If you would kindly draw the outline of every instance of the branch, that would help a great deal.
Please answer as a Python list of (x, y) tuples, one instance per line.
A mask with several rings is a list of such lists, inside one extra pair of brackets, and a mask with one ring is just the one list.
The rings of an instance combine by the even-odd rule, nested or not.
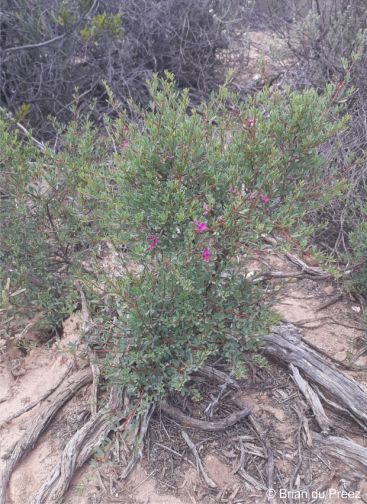
[(99, 0), (94, 0), (93, 4), (86, 14), (75, 24), (73, 28), (66, 32), (51, 39), (41, 42), (33, 44), (29, 44), (7, 48), (3, 49), (5, 54), (17, 52), (24, 50), (39, 48), (47, 46), (52, 44), (63, 39), (68, 35), (74, 32), (76, 28), (80, 25), (82, 21), (88, 18), (94, 9), (97, 5)]

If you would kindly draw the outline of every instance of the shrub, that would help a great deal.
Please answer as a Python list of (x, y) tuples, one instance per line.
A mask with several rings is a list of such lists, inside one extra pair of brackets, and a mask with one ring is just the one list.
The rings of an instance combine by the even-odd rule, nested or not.
[[(100, 357), (99, 362), (110, 382), (127, 386), (132, 393), (147, 401), (161, 397), (173, 390), (183, 391), (191, 373), (210, 359), (224, 357), (237, 375), (243, 374), (248, 353), (258, 350), (261, 337), (275, 319), (261, 293), (246, 277), (246, 263), (262, 245), (262, 236), (275, 230), (292, 233), (297, 240), (306, 239), (310, 230), (299, 224), (305, 214), (340, 190), (331, 180), (325, 192), (322, 181), (323, 161), (318, 155), (318, 148), (344, 127), (346, 120), (333, 120), (340, 112), (333, 87), (329, 86), (322, 96), (314, 91), (280, 94), (266, 89), (244, 104), (224, 87), (196, 109), (189, 108), (189, 92), (179, 92), (171, 75), (167, 73), (166, 80), (153, 79), (149, 85), (150, 99), (149, 111), (135, 111), (140, 121), (130, 124), (124, 114), (115, 119), (106, 118), (104, 134), (77, 118), (59, 137), (59, 151), (36, 151), (22, 145), (14, 134), (3, 132), (0, 138), (8, 146), (1, 165), (6, 189), (2, 249), (6, 278), (10, 277), (13, 287), (23, 287), (29, 270), (40, 271), (45, 284), (38, 293), (44, 293), (63, 276), (68, 284), (63, 296), (73, 296), (73, 280), (82, 281), (93, 310), (94, 329), (87, 336), (88, 343)], [(24, 232), (26, 245), (33, 240), (35, 230), (40, 233), (41, 257), (22, 248), (20, 255), (11, 245)], [(108, 243), (114, 250), (115, 272), (106, 271), (100, 259), (102, 245)], [(50, 261), (67, 249), (67, 269), (52, 271)], [(47, 192), (26, 190), (29, 185), (46, 179)]]
[[(354, 86), (354, 92), (347, 105), (348, 112), (351, 116), (350, 127), (331, 143), (324, 145), (321, 154), (327, 159), (325, 176), (336, 175), (346, 172), (351, 189), (313, 216), (312, 223), (316, 228), (322, 222), (322, 229), (315, 233), (315, 242), (343, 260), (350, 251), (348, 235), (357, 225), (362, 216), (360, 207), (365, 205), (366, 197), (365, 189), (366, 175), (364, 159), (367, 146), (366, 78), (367, 46), (367, 13), (364, 0), (333, 0), (321, 2), (259, 0), (262, 7), (253, 9), (266, 25), (284, 39), (290, 55), (297, 65), (285, 75), (285, 80), (296, 89), (313, 86), (320, 90), (329, 82), (337, 82), (343, 85), (347, 73), (350, 86)], [(337, 155), (334, 154), (337, 143)]]
[[(79, 111), (86, 111), (92, 101), (96, 101), (94, 120), (99, 121), (103, 112), (113, 112), (108, 106), (104, 83), (106, 81), (122, 105), (128, 108), (128, 100), (132, 99), (144, 105), (149, 98), (146, 81), (155, 72), (161, 74), (167, 69), (175, 73), (179, 85), (190, 88), (195, 97), (202, 97), (222, 81), (226, 62), (223, 51), (230, 50), (233, 64), (241, 59), (244, 32), (246, 28), (246, 0), (203, 0), (199, 2), (192, 0), (113, 0), (94, 2), (90, 0), (80, 0), (73, 2), (58, 0), (27, 1), (5, 0), (2, 10), (0, 43), (2, 55), (1, 104), (26, 121), (42, 136), (48, 138), (53, 137), (52, 125), (48, 119), (48, 115), (57, 116), (62, 122), (71, 119), (70, 107), (75, 92), (79, 97)], [(237, 46), (238, 41), (242, 44), (240, 51)]]
[(24, 141), (7, 116), (3, 115), (0, 119), (0, 180), (1, 188), (0, 227), (1, 235), (0, 256), (1, 266), (0, 279), (3, 290), (9, 278), (11, 293), (21, 290), (20, 294), (12, 298), (11, 308), (17, 312), (18, 318), (26, 321), (37, 313), (42, 312), (44, 326), (52, 330), (58, 327), (61, 321), (75, 309), (77, 300), (73, 284), (75, 276), (80, 275), (80, 266), (95, 242), (91, 225), (93, 218), (93, 209), (88, 200), (81, 197), (80, 193), (83, 183), (83, 171), (87, 165), (89, 170), (97, 170), (106, 150), (100, 151), (103, 139), (99, 137), (86, 120), (81, 128), (77, 118), (65, 129), (60, 131), (60, 148), (57, 153), (48, 147), (42, 152), (30, 143)]
[[(120, 258), (126, 273), (110, 282), (104, 278), (103, 283), (109, 285), (103, 305), (106, 311), (100, 322), (102, 326), (95, 336), (96, 345), (115, 350), (106, 357), (105, 370), (110, 379), (128, 386), (150, 400), (173, 390), (182, 390), (191, 373), (210, 359), (224, 356), (238, 376), (243, 372), (246, 353), (257, 349), (263, 333), (274, 320), (259, 292), (245, 277), (246, 262), (261, 245), (261, 237), (275, 229), (298, 233), (298, 237), (308, 234), (297, 225), (304, 215), (324, 198), (332, 198), (336, 189), (331, 181), (328, 192), (322, 190), (322, 159), (318, 156), (317, 147), (338, 132), (345, 122), (330, 122), (331, 115), (339, 111), (331, 106), (334, 89), (330, 86), (322, 97), (312, 90), (299, 94), (289, 92), (286, 96), (265, 90), (244, 104), (239, 103), (238, 97), (221, 88), (208, 103), (188, 112), (189, 94), (176, 91), (172, 77), (162, 83), (155, 79), (150, 85), (151, 101), (149, 111), (141, 113), (142, 130), (134, 124), (127, 124), (123, 117), (110, 128), (117, 147), (113, 169), (99, 170), (87, 188), (89, 196), (99, 201), (101, 228), (118, 251), (124, 245), (127, 250)], [(114, 361), (114, 353), (123, 356), (119, 366)], [(133, 265), (140, 265), (139, 272), (131, 271)]]

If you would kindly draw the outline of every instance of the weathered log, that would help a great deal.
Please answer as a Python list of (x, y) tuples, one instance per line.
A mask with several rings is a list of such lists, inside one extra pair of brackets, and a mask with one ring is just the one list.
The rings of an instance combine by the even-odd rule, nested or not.
[(119, 411), (122, 406), (122, 398), (121, 391), (114, 386), (111, 391), (109, 403), (106, 406), (91, 417), (82, 428), (78, 430), (65, 446), (59, 461), (49, 476), (44, 482), (32, 500), (30, 504), (44, 504), (48, 503), (57, 504), (62, 504), (64, 495), (68, 488), (76, 470), (80, 468), (92, 455), (111, 430), (115, 419), (114, 411)]
[(273, 329), (272, 333), (264, 337), (263, 347), (265, 354), (278, 360), (287, 365), (292, 364), (302, 372), (308, 380), (314, 383), (329, 397), (337, 404), (343, 407), (353, 419), (357, 419), (367, 430), (367, 392), (359, 383), (345, 375), (328, 362), (326, 358), (308, 346), (306, 342), (302, 341), (299, 330), (291, 324), (277, 326)]
[(323, 436), (313, 431), (312, 436), (315, 442), (316, 441), (315, 445), (322, 448), (323, 452), (332, 457), (338, 459), (353, 470), (365, 475), (367, 468), (367, 448), (364, 447), (348, 439), (335, 436)]
[(16, 444), (9, 455), (6, 465), (3, 472), (0, 476), (0, 504), (5, 504), (6, 489), (12, 473), (17, 464), (21, 459), (34, 445), (51, 420), (59, 410), (79, 389), (92, 381), (92, 374), (89, 368), (80, 371), (64, 381), (48, 398), (41, 407), (40, 411), (30, 422), (26, 427), (26, 431)]

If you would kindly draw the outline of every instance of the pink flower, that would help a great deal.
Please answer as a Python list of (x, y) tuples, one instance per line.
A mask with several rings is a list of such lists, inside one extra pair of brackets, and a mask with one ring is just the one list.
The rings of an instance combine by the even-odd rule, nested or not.
[(202, 252), (201, 255), (202, 260), (205, 262), (209, 262), (211, 258), (211, 254), (212, 255), (210, 251), (207, 247), (205, 247)]
[(266, 195), (262, 193), (260, 193), (260, 199), (263, 204), (268, 204), (270, 200), (270, 198)]
[(122, 143), (122, 148), (125, 149), (129, 146), (129, 141), (128, 139), (124, 139)]
[(238, 192), (236, 187), (232, 186), (228, 189), (228, 190), (229, 193), (233, 194), (237, 194), (237, 192)]
[(195, 228), (195, 232), (198, 234), (200, 234), (206, 231), (207, 229), (207, 224), (203, 222), (195, 221), (194, 220)]
[(151, 251), (158, 245), (159, 241), (159, 237), (155, 235), (149, 235), (147, 241), (148, 239), (148, 250)]
[(203, 208), (203, 215), (205, 215), (205, 216), (209, 214), (211, 210), (208, 204), (206, 203), (204, 203)]

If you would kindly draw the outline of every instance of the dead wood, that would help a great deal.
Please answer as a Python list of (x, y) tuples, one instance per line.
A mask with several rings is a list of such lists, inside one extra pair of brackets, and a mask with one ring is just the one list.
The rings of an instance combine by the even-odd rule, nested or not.
[(367, 448), (364, 447), (348, 439), (335, 436), (329, 436), (325, 437), (317, 433), (313, 432), (312, 435), (314, 439), (322, 449), (324, 453), (326, 453), (331, 456), (338, 459), (355, 471), (360, 472), (364, 475), (366, 474), (367, 466)]
[(317, 422), (323, 434), (328, 434), (330, 430), (331, 425), (331, 421), (327, 416), (322, 405), (319, 397), (309, 384), (300, 374), (298, 369), (292, 364), (290, 364), (289, 367), (292, 372), (294, 382), (298, 387), (306, 399), (314, 414)]
[(330, 299), (319, 306), (315, 311), (318, 312), (323, 310), (333, 305), (338, 302), (343, 298), (344, 294), (342, 293), (338, 293), (338, 294), (334, 296)]
[(293, 364), (296, 368), (300, 369), (307, 378), (321, 388), (325, 395), (331, 397), (332, 400), (347, 410), (352, 418), (357, 418), (363, 425), (367, 426), (367, 392), (359, 383), (345, 375), (330, 364), (327, 359), (311, 348), (302, 340), (298, 331), (292, 324), (278, 326), (274, 328), (272, 333), (264, 337), (264, 350), (265, 354), (278, 360), (284, 364)]
[(209, 366), (204, 366), (195, 373), (198, 375), (221, 384), (228, 384), (226, 385), (239, 391), (240, 387), (239, 384), (232, 378), (227, 374), (213, 367)]
[(8, 416), (0, 425), (0, 429), (5, 425), (15, 419), (29, 411), (35, 407), (40, 403), (49, 397), (60, 385), (66, 378), (71, 371), (72, 365), (70, 364), (65, 372), (54, 386), (46, 391), (40, 398), (27, 404), (26, 406)]
[(147, 410), (144, 416), (140, 417), (137, 431), (135, 437), (135, 441), (133, 450), (133, 454), (129, 462), (126, 467), (123, 471), (121, 475), (121, 479), (125, 479), (131, 472), (137, 463), (141, 460), (143, 453), (144, 439), (149, 426), (150, 421), (153, 413), (155, 409), (155, 404), (152, 404)]
[(215, 412), (218, 409), (221, 398), (222, 398), (230, 384), (233, 380), (229, 374), (225, 382), (219, 386), (219, 392), (216, 397), (214, 397), (205, 410), (205, 414), (211, 419), (212, 419)]
[[(263, 447), (264, 455), (267, 461), (266, 467), (267, 479), (267, 490), (273, 490), (274, 486), (274, 456), (269, 439), (266, 434), (260, 426), (253, 415), (251, 414), (248, 419), (249, 419), (249, 423), (257, 438)], [(271, 497), (266, 499), (271, 502)], [(258, 457), (263, 455), (257, 454)], [(241, 453), (242, 451), (242, 445), (241, 447)], [(240, 471), (241, 476), (243, 476)]]
[(55, 415), (64, 404), (81, 388), (92, 381), (92, 375), (90, 369), (83, 369), (66, 380), (51, 394), (46, 402), (42, 405), (39, 413), (32, 419), (27, 427), (25, 432), (16, 444), (9, 455), (5, 468), (0, 478), (0, 504), (5, 504), (6, 489), (12, 473), (17, 464), (22, 458), (35, 444), (41, 434)]
[(166, 403), (162, 402), (160, 404), (161, 409), (165, 414), (186, 427), (190, 428), (203, 430), (212, 432), (224, 430), (234, 425), (241, 420), (247, 417), (251, 412), (251, 408), (245, 408), (240, 411), (235, 412), (227, 416), (226, 418), (214, 421), (205, 421), (193, 418), (186, 415), (179, 409)]
[[(32, 500), (30, 504), (44, 504), (49, 503), (58, 504), (62, 504), (64, 495), (68, 488), (76, 470), (80, 468), (93, 454), (111, 430), (115, 421), (117, 416), (120, 418), (124, 416), (121, 411), (123, 404), (122, 391), (113, 386), (111, 391), (110, 398), (106, 406), (95, 414), (91, 416), (84, 426), (76, 432), (66, 445), (61, 456), (60, 460), (47, 479), (42, 485)], [(90, 380), (93, 378), (90, 372)]]
[(196, 447), (188, 435), (185, 431), (182, 431), (182, 436), (185, 441), (189, 447), (194, 456), (195, 459), (198, 472), (201, 474), (206, 484), (211, 488), (217, 488), (216, 484), (207, 474), (202, 463)]
[(290, 253), (286, 253), (285, 255), (289, 261), (298, 266), (303, 272), (316, 278), (323, 279), (325, 279), (330, 278), (330, 274), (326, 272), (319, 267), (315, 267), (307, 265), (307, 264), (298, 257)]

